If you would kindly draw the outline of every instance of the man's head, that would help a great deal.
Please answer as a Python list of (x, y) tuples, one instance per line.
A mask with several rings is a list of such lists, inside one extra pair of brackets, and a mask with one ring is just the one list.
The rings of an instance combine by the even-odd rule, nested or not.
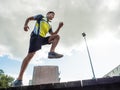
[(47, 20), (52, 20), (54, 17), (55, 13), (53, 11), (49, 11), (46, 15), (46, 17), (49, 19)]

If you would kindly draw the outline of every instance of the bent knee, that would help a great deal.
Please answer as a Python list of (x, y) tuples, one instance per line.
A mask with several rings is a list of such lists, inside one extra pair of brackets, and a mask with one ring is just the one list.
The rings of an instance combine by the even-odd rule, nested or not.
[(60, 36), (57, 34), (54, 36), (59, 39), (60, 39)]
[(57, 38), (60, 39), (60, 37), (61, 36), (57, 35)]

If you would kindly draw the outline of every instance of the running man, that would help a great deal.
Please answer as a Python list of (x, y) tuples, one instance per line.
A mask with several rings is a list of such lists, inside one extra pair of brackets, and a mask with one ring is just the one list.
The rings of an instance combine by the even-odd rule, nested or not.
[[(50, 52), (48, 54), (48, 58), (52, 59), (55, 58), (60, 58), (64, 56), (61, 54), (56, 53), (55, 50), (56, 47), (60, 39), (60, 35), (59, 37), (58, 33), (60, 29), (63, 25), (63, 22), (60, 22), (58, 27), (54, 33), (52, 30), (52, 28), (50, 24), (48, 23), (54, 18), (55, 14), (53, 11), (49, 11), (46, 15), (46, 17), (44, 17), (44, 16), (40, 14), (40, 15), (33, 16), (26, 19), (24, 26), (24, 31), (28, 31), (29, 29), (28, 23), (33, 20), (37, 21), (36, 22), (35, 27), (34, 25), (34, 29), (31, 34), (30, 41), (29, 50), (27, 55), (24, 59), (22, 63), (21, 68), (19, 75), (17, 79), (13, 84), (14, 88), (16, 86), (20, 86), (22, 85), (22, 81), (23, 75), (30, 61), (38, 50), (41, 49), (42, 45), (51, 44)], [(50, 34), (51, 35), (46, 37), (46, 35), (49, 31)]]

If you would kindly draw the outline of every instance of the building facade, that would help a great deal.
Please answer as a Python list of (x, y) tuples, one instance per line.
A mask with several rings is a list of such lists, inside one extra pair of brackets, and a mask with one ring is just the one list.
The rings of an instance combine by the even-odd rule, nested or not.
[(32, 85), (43, 84), (52, 83), (56, 83), (60, 82), (59, 74), (59, 70), (58, 66), (35, 66), (34, 68), (32, 81)]
[(105, 75), (103, 76), (106, 77), (111, 77), (116, 76), (120, 76), (120, 65), (119, 65), (116, 67), (108, 73)]

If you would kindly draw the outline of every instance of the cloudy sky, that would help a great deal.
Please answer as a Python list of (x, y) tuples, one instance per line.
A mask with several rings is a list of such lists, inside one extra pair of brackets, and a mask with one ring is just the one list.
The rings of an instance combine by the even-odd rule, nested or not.
[(44, 46), (41, 50), (37, 52), (35, 56), (30, 63), (30, 64), (27, 69), (24, 76), (24, 83), (26, 84), (28, 83), (28, 79), (32, 79), (33, 68), (34, 66), (39, 65), (55, 65), (59, 66), (60, 74), (61, 81), (68, 81), (75, 80), (90, 79), (93, 77), (92, 74), (84, 39), (80, 33), (84, 32), (88, 35), (86, 37), (95, 72), (97, 78), (104, 76), (107, 73), (120, 64), (119, 56), (120, 50), (120, 14), (120, 0), (29, 0), (31, 1), (25, 0), (0, 0), (0, 69), (2, 69), (8, 74), (16, 78), (20, 68), (23, 58), (26, 56), (29, 44), (29, 40), (30, 34), (33, 29), (35, 22), (36, 21), (33, 21), (29, 23), (30, 29), (28, 32), (24, 32), (23, 28), (24, 24), (25, 21), (27, 17), (32, 16), (39, 14), (47, 15), (46, 14), (47, 12), (53, 10), (56, 14), (54, 19), (51, 23), (53, 29), (54, 31), (57, 27), (60, 21), (64, 21), (64, 26), (59, 33), (61, 37), (60, 43), (59, 44), (56, 49), (56, 52), (63, 53), (64, 57), (61, 59), (55, 60), (51, 60), (47, 59), (47, 54), (49, 51), (50, 46)]

